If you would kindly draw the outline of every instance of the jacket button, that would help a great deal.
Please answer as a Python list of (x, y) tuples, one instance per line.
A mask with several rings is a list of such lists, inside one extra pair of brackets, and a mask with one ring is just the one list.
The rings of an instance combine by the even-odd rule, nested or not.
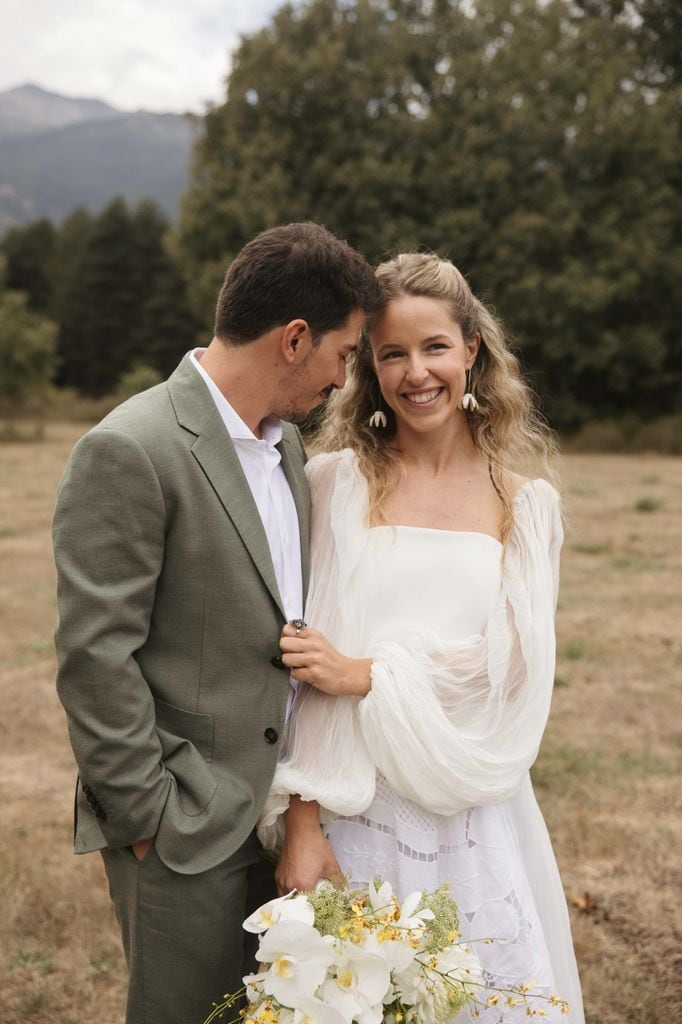
[(268, 744), (273, 744), (277, 742), (278, 738), (278, 731), (272, 727), (267, 727), (264, 732), (264, 738)]
[(289, 671), (286, 666), (283, 662), (281, 656), (273, 656), (270, 660), (272, 665), (276, 668), (282, 670)]

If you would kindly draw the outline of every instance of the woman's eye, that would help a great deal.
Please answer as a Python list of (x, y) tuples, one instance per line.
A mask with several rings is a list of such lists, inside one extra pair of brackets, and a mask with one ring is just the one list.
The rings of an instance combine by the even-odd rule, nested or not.
[(385, 361), (399, 357), (401, 353), (397, 351), (393, 351), (385, 353), (381, 358), (381, 361)]

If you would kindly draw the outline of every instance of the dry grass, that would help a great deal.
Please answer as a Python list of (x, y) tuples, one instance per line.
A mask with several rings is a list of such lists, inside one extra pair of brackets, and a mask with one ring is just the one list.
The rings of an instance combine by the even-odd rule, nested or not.
[[(583, 904), (571, 906), (574, 934), (583, 979), (589, 1024), (671, 1024), (682, 1019), (682, 961), (679, 932), (681, 823), (676, 775), (682, 752), (681, 665), (682, 460), (676, 458), (572, 455), (564, 459), (569, 529), (565, 548), (559, 618), (559, 665), (551, 721), (535, 773), (536, 788), (551, 830), (569, 899)], [(64, 461), (82, 427), (49, 423), (44, 441), (0, 445), (0, 698), (0, 837), (0, 1021), (4, 1024), (121, 1024), (124, 978), (117, 933), (98, 856), (72, 857), (70, 824), (74, 771), (62, 713), (54, 692), (51, 637), (55, 608), (49, 525), (54, 494)]]

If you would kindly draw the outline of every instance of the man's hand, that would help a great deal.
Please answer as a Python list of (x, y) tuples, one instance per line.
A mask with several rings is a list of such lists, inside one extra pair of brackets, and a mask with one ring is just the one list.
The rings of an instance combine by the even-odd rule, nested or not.
[(282, 662), (290, 669), (295, 680), (310, 684), (331, 695), (346, 695), (367, 696), (371, 687), (371, 659), (355, 659), (344, 656), (332, 646), (323, 634), (306, 626), (297, 629), (293, 624), (286, 624), (281, 631), (280, 646), (282, 653)]
[(319, 805), (313, 801), (307, 802), (294, 795), (291, 799), (289, 808), (285, 814), (286, 830), (284, 842), (275, 873), (275, 878), (279, 895), (284, 895), (293, 889), (312, 890), (321, 879), (328, 879), (337, 884), (342, 880), (341, 871), (330, 844), (321, 831), (319, 823)]
[(138, 861), (143, 861), (154, 844), (154, 838), (148, 838), (150, 839), (145, 839), (132, 844), (131, 847), (133, 854)]

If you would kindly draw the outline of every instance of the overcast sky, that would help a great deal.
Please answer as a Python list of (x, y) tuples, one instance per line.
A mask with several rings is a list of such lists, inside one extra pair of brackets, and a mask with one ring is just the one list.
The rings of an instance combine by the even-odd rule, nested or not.
[(0, 92), (29, 82), (66, 95), (102, 99), (123, 110), (148, 109), (159, 111), (203, 111), (207, 101), (220, 101), (224, 95), (223, 80), (229, 69), (229, 53), (237, 46), (239, 33), (248, 33), (264, 26), (284, 0), (0, 0)]

